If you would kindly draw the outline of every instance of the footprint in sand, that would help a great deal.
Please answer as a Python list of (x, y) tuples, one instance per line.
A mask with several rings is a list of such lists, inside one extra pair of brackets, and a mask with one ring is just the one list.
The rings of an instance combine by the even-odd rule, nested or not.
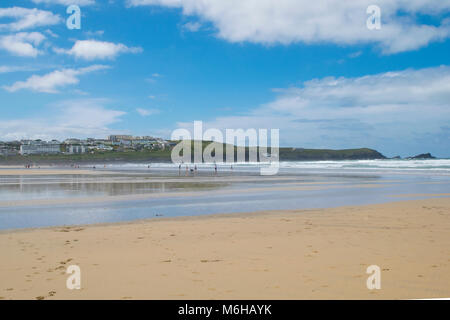
[(70, 258), (64, 261), (61, 261), (60, 264), (64, 265), (73, 260), (74, 259)]

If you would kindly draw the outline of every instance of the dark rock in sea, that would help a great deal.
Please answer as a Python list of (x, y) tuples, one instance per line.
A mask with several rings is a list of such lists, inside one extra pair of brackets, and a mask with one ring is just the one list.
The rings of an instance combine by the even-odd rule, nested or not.
[(426, 159), (437, 159), (429, 153), (424, 153), (426, 154), (420, 154), (413, 157), (408, 157), (407, 159), (421, 160)]

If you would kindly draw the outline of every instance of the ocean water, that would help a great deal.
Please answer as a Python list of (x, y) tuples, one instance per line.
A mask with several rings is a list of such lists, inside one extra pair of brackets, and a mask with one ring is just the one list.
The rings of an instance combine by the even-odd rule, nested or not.
[[(411, 160), (397, 160), (388, 159), (384, 160), (356, 160), (334, 161), (301, 161), (279, 162), (280, 172), (302, 172), (309, 171), (318, 172), (323, 171), (354, 172), (367, 173), (371, 172), (398, 173), (411, 171), (416, 172), (430, 173), (433, 171), (450, 174), (450, 159)], [(150, 164), (150, 169), (171, 170), (178, 170), (178, 165), (171, 163), (142, 163), (138, 164), (117, 164), (107, 165), (106, 169), (121, 170), (146, 170)], [(255, 163), (233, 163), (233, 171), (253, 172), (257, 171), (262, 167), (267, 167), (267, 164)], [(195, 165), (200, 169), (213, 169), (215, 164), (209, 163), (200, 163), (196, 164), (190, 164), (189, 169)], [(226, 171), (230, 169), (230, 164), (222, 163), (217, 163), (218, 168)], [(182, 165), (182, 170), (184, 170), (186, 165)]]
[[(214, 164), (197, 164), (198, 171), (192, 173), (184, 167), (179, 171), (178, 165), (166, 163), (118, 164), (102, 166), (96, 166), (97, 175), (25, 176), (2, 176), (0, 171), (0, 229), (8, 229), (130, 221), (138, 219), (186, 216), (220, 213), (235, 213), (265, 210), (308, 209), (370, 204), (404, 200), (447, 196), (450, 192), (450, 159), (436, 160), (375, 160), (296, 162), (281, 162), (279, 173), (274, 176), (259, 176), (261, 164), (243, 163), (233, 164), (233, 170), (229, 164), (218, 164), (218, 173), (214, 172)], [(26, 202), (30, 200), (49, 200), (53, 199), (78, 199), (57, 204), (45, 203), (38, 205)], [(1, 205), (9, 201), (16, 201), (18, 205), (12, 206)], [(104, 201), (88, 201), (93, 197), (105, 197)], [(139, 194), (139, 199), (126, 198)], [(119, 201), (108, 201), (117, 197), (121, 197)]]

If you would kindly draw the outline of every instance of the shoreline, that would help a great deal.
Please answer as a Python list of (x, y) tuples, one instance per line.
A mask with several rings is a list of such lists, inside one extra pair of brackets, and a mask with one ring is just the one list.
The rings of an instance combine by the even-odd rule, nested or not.
[[(7, 230), (0, 232), (0, 298), (7, 299), (186, 299), (397, 299), (450, 297), (450, 198), (432, 198), (424, 200), (413, 200), (361, 206), (349, 206), (326, 209), (300, 210), (279, 210), (152, 219), (100, 224)], [(65, 286), (67, 275), (63, 272), (69, 264), (79, 265), (83, 273), (82, 290), (68, 290)], [(382, 289), (371, 291), (366, 288), (366, 267), (377, 263), (382, 270)]]
[[(218, 218), (243, 218), (255, 216), (273, 215), (281, 213), (284, 214), (299, 214), (319, 211), (336, 210), (343, 210), (362, 207), (368, 207), (382, 205), (387, 205), (406, 202), (423, 201), (437, 199), (450, 199), (450, 193), (446, 194), (424, 194), (402, 195), (391, 195), (392, 199), (385, 202), (360, 205), (347, 205), (332, 207), (315, 208), (271, 210), (264, 210), (249, 212), (241, 212), (215, 213), (196, 215), (172, 216), (158, 216), (147, 218), (128, 220), (113, 222), (106, 222), (79, 224), (61, 225), (38, 227), (33, 227), (6, 229), (0, 229), (0, 235), (25, 232), (32, 232), (41, 230), (54, 231), (54, 229), (62, 229), (98, 227), (110, 227), (122, 225), (127, 225), (162, 222), (169, 221), (177, 221), (206, 220)], [(424, 197), (425, 199), (412, 199), (405, 200), (404, 197)]]

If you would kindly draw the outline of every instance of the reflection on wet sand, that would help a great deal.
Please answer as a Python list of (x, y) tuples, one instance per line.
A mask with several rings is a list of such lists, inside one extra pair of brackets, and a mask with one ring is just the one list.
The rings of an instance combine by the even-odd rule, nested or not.
[(450, 187), (450, 180), (448, 176), (402, 175), (394, 175), (379, 173), (362, 174), (355, 172), (328, 172), (314, 173), (302, 171), (281, 171), (277, 176), (261, 176), (254, 172), (221, 172), (216, 175), (206, 171), (199, 174), (178, 175), (178, 170), (122, 170), (110, 171), (92, 170), (93, 174), (87, 174), (83, 171), (53, 169), (62, 174), (34, 174), (35, 170), (17, 170), (0, 171), (0, 229), (5, 229), (127, 221), (155, 217), (169, 217), (224, 213), (251, 212), (263, 210), (283, 210), (324, 208), (348, 205), (358, 205), (388, 202), (400, 197), (408, 199), (416, 199), (448, 194)]

